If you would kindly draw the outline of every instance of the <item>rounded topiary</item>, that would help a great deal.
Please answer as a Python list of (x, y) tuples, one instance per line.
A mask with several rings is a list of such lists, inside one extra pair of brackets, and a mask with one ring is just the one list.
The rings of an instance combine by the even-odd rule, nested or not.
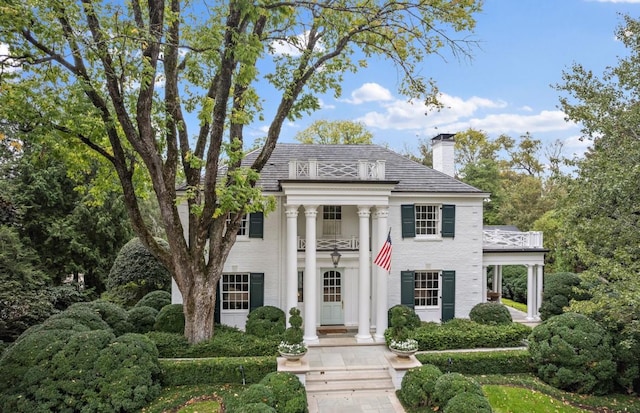
[(273, 306), (263, 306), (252, 311), (248, 314), (245, 329), (246, 333), (261, 337), (280, 336), (285, 330), (285, 312), (278, 308)]
[(468, 315), (472, 321), (482, 324), (493, 325), (498, 325), (509, 324), (513, 322), (512, 317), (508, 309), (503, 304), (492, 302), (487, 302), (483, 303), (480, 303), (474, 306)]
[(275, 407), (278, 412), (293, 413), (306, 413), (307, 409), (306, 390), (296, 375), (286, 372), (273, 372), (267, 374), (259, 383), (268, 387), (273, 393), (276, 403)]
[(581, 281), (579, 276), (573, 273), (557, 273), (553, 274), (545, 274), (544, 281), (543, 299), (539, 310), (541, 319), (545, 320), (555, 315), (559, 315), (563, 313), (565, 307), (568, 307), (572, 299), (582, 300), (587, 298), (584, 294), (578, 293), (575, 288), (579, 286)]
[(401, 383), (401, 388), (398, 392), (398, 398), (402, 401), (405, 406), (415, 409), (434, 406), (434, 400), (435, 384), (438, 378), (442, 375), (442, 371), (435, 366), (427, 364), (419, 367), (408, 370), (404, 376)]
[[(147, 294), (156, 290), (169, 290), (171, 285), (171, 276), (168, 270), (143, 244), (139, 238), (133, 238), (120, 250), (109, 273), (106, 283), (107, 291), (106, 297), (126, 307), (131, 307)], [(166, 241), (160, 239), (156, 239), (161, 246), (168, 248)]]
[(490, 413), (493, 411), (489, 402), (486, 397), (474, 393), (462, 392), (451, 398), (445, 407), (442, 413)]
[(83, 302), (74, 304), (68, 309), (72, 310), (78, 308), (86, 308), (99, 314), (104, 321), (113, 329), (115, 335), (118, 336), (128, 332), (133, 332), (133, 326), (128, 321), (128, 316), (126, 310), (116, 304), (101, 300), (97, 300), (90, 302)]
[(465, 376), (459, 373), (446, 373), (438, 378), (435, 384), (435, 400), (440, 407), (446, 406), (451, 399), (458, 394), (463, 392), (472, 393), (484, 398), (484, 395), (480, 384), (473, 379)]
[(163, 332), (180, 334), (184, 334), (185, 321), (182, 304), (171, 304), (162, 308), (158, 314), (154, 326), (154, 330)]
[(283, 341), (290, 345), (295, 345), (302, 344), (303, 338), (304, 333), (301, 327), (303, 321), (298, 308), (292, 307), (289, 312), (290, 316), (289, 319), (290, 327), (285, 330), (284, 334)]
[(135, 307), (146, 306), (151, 307), (159, 311), (165, 306), (171, 304), (171, 294), (167, 291), (161, 290), (157, 290), (151, 292), (147, 294), (140, 300), (136, 303)]
[(242, 393), (240, 397), (241, 405), (249, 404), (254, 403), (263, 403), (271, 407), (275, 406), (275, 400), (274, 395), (272, 390), (263, 384), (256, 383), (250, 386)]
[(127, 311), (128, 321), (132, 326), (132, 332), (144, 334), (152, 330), (154, 326), (158, 311), (154, 308), (146, 306), (137, 306)]
[(233, 410), (237, 413), (277, 413), (276, 409), (264, 403), (250, 403), (238, 407)]
[(401, 315), (405, 317), (405, 327), (411, 330), (415, 329), (421, 326), (422, 323), (419, 316), (415, 313), (414, 309), (404, 305), (395, 305), (388, 310), (388, 325), (392, 327), (393, 323), (392, 320), (393, 314), (397, 314)]
[(583, 315), (574, 313), (565, 313), (550, 318), (541, 324), (535, 327), (529, 337), (529, 350), (538, 375), (542, 380), (557, 388), (577, 393), (589, 393), (600, 395), (610, 392), (613, 386), (613, 381), (616, 374), (616, 365), (610, 336), (599, 324)]

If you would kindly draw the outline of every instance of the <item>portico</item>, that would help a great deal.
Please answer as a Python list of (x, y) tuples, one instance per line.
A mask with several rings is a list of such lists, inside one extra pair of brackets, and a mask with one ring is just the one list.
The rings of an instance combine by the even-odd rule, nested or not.
[[(356, 340), (361, 343), (384, 340), (384, 332), (387, 327), (387, 314), (388, 277), (385, 271), (372, 264), (372, 251), (377, 251), (385, 240), (388, 229), (388, 212), (390, 191), (396, 183), (387, 181), (342, 183), (338, 189), (333, 182), (304, 181), (296, 180), (281, 183), (285, 198), (286, 228), (286, 308), (298, 307), (298, 271), (302, 268), (303, 274), (304, 296), (302, 307), (304, 322), (304, 341), (309, 344), (318, 342), (317, 328), (322, 323), (318, 316), (325, 302), (332, 302), (334, 306), (347, 307), (351, 315), (355, 310), (357, 329)], [(324, 205), (348, 207), (357, 214), (358, 238), (351, 243), (351, 249), (343, 250), (343, 262), (338, 270), (331, 274), (330, 254), (326, 248), (319, 249), (317, 232), (319, 210)], [(343, 272), (350, 275), (357, 272), (357, 280), (349, 280), (344, 285), (342, 280), (333, 280), (336, 274), (341, 277)], [(298, 217), (304, 215), (304, 235), (298, 236)], [(358, 292), (349, 294), (344, 292), (347, 287)], [(371, 334), (372, 321), (376, 324), (375, 334)]]

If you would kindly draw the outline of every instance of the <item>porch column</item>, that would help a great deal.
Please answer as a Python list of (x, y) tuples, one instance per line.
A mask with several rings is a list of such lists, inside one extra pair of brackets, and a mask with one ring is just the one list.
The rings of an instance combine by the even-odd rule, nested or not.
[(358, 332), (356, 336), (357, 342), (373, 342), (370, 330), (370, 273), (371, 275), (370, 267), (369, 228), (370, 206), (358, 206), (359, 226), (359, 282), (358, 286), (359, 294), (359, 300), (358, 305), (359, 309), (358, 324)]
[(498, 296), (498, 302), (501, 303), (502, 301), (502, 274), (503, 266), (499, 265), (495, 267), (495, 268), (497, 280), (496, 287), (496, 291), (499, 295)]
[(539, 309), (542, 303), (543, 283), (544, 265), (537, 265), (537, 301), (534, 316), (536, 320), (540, 319)]
[(317, 205), (305, 205), (306, 229), (306, 238), (305, 257), (304, 288), (304, 340), (306, 344), (319, 342), (317, 334), (317, 308), (316, 263), (316, 229)]
[(298, 283), (297, 256), (297, 229), (298, 205), (286, 205), (286, 273), (286, 300), (285, 298), (286, 307), (285, 312), (287, 322), (289, 319), (289, 310), (295, 306), (297, 309), (298, 299), (297, 295)]
[[(384, 333), (388, 326), (388, 319), (387, 315), (388, 309), (388, 272), (382, 268), (376, 265), (374, 266), (377, 277), (376, 304), (376, 321), (375, 342), (384, 342)], [(388, 206), (377, 206), (375, 215), (377, 218), (377, 235), (376, 240), (377, 248), (372, 250), (372, 256), (375, 257), (386, 241), (388, 230)]]
[(535, 281), (534, 265), (527, 265), (527, 320), (531, 321), (534, 320), (534, 314), (535, 298), (536, 294), (535, 289)]
[(481, 281), (482, 279), (481, 290), (481, 302), (487, 302), (488, 296), (487, 298), (488, 267), (489, 266), (483, 266), (482, 269), (482, 274)]

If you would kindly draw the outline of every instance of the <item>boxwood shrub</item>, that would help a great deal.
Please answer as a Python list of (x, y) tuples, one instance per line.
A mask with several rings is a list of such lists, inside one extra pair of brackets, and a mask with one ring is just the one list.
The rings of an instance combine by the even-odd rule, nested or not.
[(436, 366), (443, 371), (450, 372), (457, 372), (467, 375), (531, 373), (535, 372), (530, 355), (528, 350), (506, 350), (504, 351), (484, 351), (466, 352), (422, 353), (416, 354), (416, 358), (423, 364), (431, 364)]
[(453, 397), (444, 408), (443, 413), (489, 413), (493, 412), (490, 404), (486, 397), (467, 392), (462, 392)]
[(278, 336), (262, 338), (247, 334), (235, 328), (226, 326), (216, 326), (213, 338), (209, 340), (190, 346), (186, 354), (187, 357), (233, 357), (256, 356), (269, 356), (277, 354), (277, 347), (281, 339)]
[(171, 294), (167, 291), (161, 290), (157, 290), (148, 293), (141, 299), (136, 303), (135, 307), (146, 306), (154, 308), (159, 311), (165, 306), (171, 304)]
[(168, 333), (162, 332), (152, 331), (145, 334), (149, 339), (155, 343), (159, 353), (159, 357), (164, 358), (181, 358), (187, 356), (189, 349), (189, 343), (183, 334)]
[(76, 303), (69, 307), (69, 310), (72, 310), (82, 308), (88, 309), (99, 314), (102, 319), (106, 322), (113, 331), (116, 336), (133, 331), (133, 326), (128, 321), (128, 316), (126, 310), (116, 304), (102, 300), (96, 300), (96, 301)]
[(130, 309), (127, 313), (127, 320), (131, 325), (134, 332), (143, 334), (148, 332), (152, 330), (155, 323), (156, 317), (159, 311), (154, 308), (147, 306), (140, 306)]
[(275, 408), (277, 413), (307, 413), (307, 400), (305, 388), (294, 374), (286, 372), (279, 372), (275, 371), (266, 375), (259, 383), (268, 387), (273, 392), (275, 400)]
[(545, 382), (557, 388), (572, 392), (600, 395), (606, 394), (612, 390), (616, 373), (616, 364), (614, 360), (614, 352), (609, 334), (595, 321), (583, 315), (574, 313), (565, 313), (550, 318), (541, 324), (534, 328), (529, 338), (530, 343), (529, 350), (538, 375)]
[(163, 307), (158, 314), (154, 326), (154, 330), (170, 333), (184, 334), (185, 321), (182, 304), (171, 304)]
[(480, 303), (474, 306), (470, 312), (469, 315), (470, 320), (481, 324), (492, 325), (507, 325), (513, 323), (512, 317), (508, 309), (502, 304), (495, 302), (487, 302), (483, 303)]
[(484, 397), (481, 385), (473, 379), (465, 376), (459, 373), (447, 373), (442, 375), (436, 380), (434, 392), (434, 398), (437, 404), (442, 407), (446, 406), (451, 399), (456, 395), (460, 393), (466, 392), (475, 394), (479, 396)]
[(277, 370), (277, 364), (276, 357), (222, 357), (218, 358), (182, 359), (160, 359), (161, 373), (161, 381), (163, 386), (173, 386), (220, 383), (220, 384), (233, 383), (242, 384), (243, 373), (247, 384), (259, 383), (267, 374)]
[(439, 377), (442, 376), (442, 371), (435, 366), (427, 364), (422, 366), (408, 370), (404, 376), (401, 383), (401, 388), (397, 393), (399, 399), (405, 407), (413, 409), (426, 408), (430, 408), (434, 407), (435, 385)]
[(419, 351), (460, 349), (517, 347), (521, 346), (531, 331), (531, 328), (519, 323), (512, 323), (508, 325), (485, 325), (476, 323), (470, 320), (460, 319), (454, 319), (442, 324), (425, 323), (413, 333), (414, 337), (419, 343)]
[(285, 314), (283, 310), (273, 306), (263, 306), (252, 311), (248, 314), (245, 328), (246, 333), (254, 335), (262, 338), (266, 337), (281, 336), (285, 330)]

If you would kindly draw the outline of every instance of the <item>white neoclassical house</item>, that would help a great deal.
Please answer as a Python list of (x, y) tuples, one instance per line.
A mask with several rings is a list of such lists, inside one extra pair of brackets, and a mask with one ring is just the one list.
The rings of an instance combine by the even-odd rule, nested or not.
[[(490, 195), (454, 179), (453, 135), (443, 134), (433, 139), (434, 169), (426, 167), (381, 146), (373, 145), (328, 145), (278, 144), (258, 183), (264, 192), (276, 198), (276, 209), (267, 215), (251, 214), (245, 218), (237, 240), (226, 263), (218, 291), (216, 321), (244, 329), (247, 314), (254, 308), (264, 305), (276, 306), (284, 310), (297, 306), (303, 314), (305, 342), (318, 342), (318, 326), (336, 326), (357, 329), (356, 339), (360, 342), (382, 341), (387, 324), (387, 311), (392, 305), (403, 304), (413, 307), (422, 320), (439, 322), (454, 318), (466, 318), (474, 305), (487, 300), (487, 266), (495, 267), (494, 283), (489, 290), (500, 291), (501, 265), (525, 265), (528, 269), (528, 319), (536, 320), (541, 297), (544, 256), (542, 234), (483, 229), (483, 202)], [(389, 235), (393, 243), (390, 272), (372, 262)], [(182, 299), (174, 282), (171, 301), (181, 303)], [(183, 222), (186, 227), (186, 206), (182, 205)], [(245, 161), (250, 162), (257, 153), (251, 153)]]

